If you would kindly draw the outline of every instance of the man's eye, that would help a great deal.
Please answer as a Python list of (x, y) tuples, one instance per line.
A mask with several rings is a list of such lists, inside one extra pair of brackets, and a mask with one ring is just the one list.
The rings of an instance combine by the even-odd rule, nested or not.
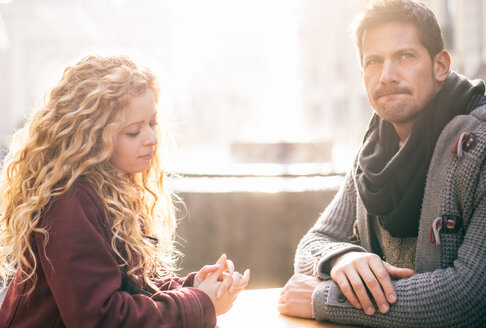
[(158, 122), (154, 121), (156, 122), (151, 122), (149, 123), (150, 127), (154, 128), (155, 127), (158, 125)]
[(408, 59), (413, 57), (413, 55), (409, 53), (404, 53), (402, 56), (403, 59)]
[(377, 59), (371, 59), (367, 61), (366, 64), (367, 66), (372, 65), (379, 63), (379, 60)]

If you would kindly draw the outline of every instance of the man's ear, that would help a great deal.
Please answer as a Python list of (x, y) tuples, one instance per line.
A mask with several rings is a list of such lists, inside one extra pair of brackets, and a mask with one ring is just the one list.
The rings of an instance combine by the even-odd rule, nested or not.
[(443, 50), (437, 54), (434, 58), (433, 71), (434, 69), (434, 76), (437, 82), (441, 83), (445, 81), (449, 73), (450, 69), (451, 59), (450, 54), (445, 50)]

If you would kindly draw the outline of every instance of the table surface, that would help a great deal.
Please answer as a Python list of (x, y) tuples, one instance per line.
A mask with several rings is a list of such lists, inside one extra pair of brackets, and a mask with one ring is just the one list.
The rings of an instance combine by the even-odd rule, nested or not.
[(353, 327), (340, 325), (327, 322), (320, 322), (310, 319), (303, 319), (282, 315), (277, 311), (277, 307), (280, 288), (272, 288), (270, 289), (265, 289), (245, 290), (240, 293), (233, 305), (232, 309), (226, 313), (218, 317), (218, 321), (217, 328), (252, 327), (264, 327), (281, 328), (290, 327), (294, 328), (309, 327), (321, 327), (334, 328)]

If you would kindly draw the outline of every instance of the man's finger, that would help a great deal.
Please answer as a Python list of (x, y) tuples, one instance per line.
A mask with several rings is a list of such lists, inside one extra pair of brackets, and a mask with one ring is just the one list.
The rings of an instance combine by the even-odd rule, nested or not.
[(354, 292), (366, 314), (371, 315), (375, 314), (375, 309), (369, 297), (365, 286), (361, 277), (356, 270), (352, 269), (348, 269), (345, 273), (351, 285)]
[(277, 306), (277, 311), (278, 309), (279, 313), (284, 314), (288, 314), (287, 310), (286, 303), (282, 302), (284, 303), (279, 303)]
[(386, 262), (383, 262), (386, 269), (390, 275), (391, 276), (398, 279), (408, 278), (414, 275), (416, 271), (406, 268), (399, 268), (392, 265)]
[[(383, 291), (382, 286), (380, 282), (372, 271), (369, 266), (365, 266), (359, 269), (359, 273), (368, 290), (374, 298), (375, 302), (378, 306), (381, 313), (387, 313), (389, 309), (389, 305)], [(387, 274), (381, 278), (385, 280), (388, 275)], [(382, 266), (381, 262), (380, 264), (375, 264), (381, 266)], [(390, 287), (393, 289), (393, 286)], [(391, 280), (390, 283), (391, 286)]]
[[(380, 260), (370, 263), (370, 267), (373, 273), (378, 280), (385, 295), (387, 301), (391, 304), (395, 303), (397, 298), (396, 293), (392, 284), (389, 272), (385, 266), (389, 264)], [(381, 306), (379, 305), (381, 313), (387, 313), (383, 312)], [(377, 303), (378, 305), (382, 303)]]
[(338, 272), (334, 275), (333, 279), (338, 285), (341, 290), (343, 294), (354, 307), (358, 309), (361, 309), (362, 307), (358, 299), (355, 294), (351, 285), (350, 285), (348, 280), (346, 276), (343, 272)]

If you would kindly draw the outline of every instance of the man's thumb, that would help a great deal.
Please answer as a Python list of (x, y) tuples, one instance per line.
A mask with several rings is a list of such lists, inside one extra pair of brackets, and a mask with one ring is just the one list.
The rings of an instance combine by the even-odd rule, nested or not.
[(391, 277), (400, 279), (407, 278), (411, 277), (415, 272), (416, 271), (406, 268), (399, 268), (392, 265), (386, 262), (384, 262), (385, 267), (390, 275)]

